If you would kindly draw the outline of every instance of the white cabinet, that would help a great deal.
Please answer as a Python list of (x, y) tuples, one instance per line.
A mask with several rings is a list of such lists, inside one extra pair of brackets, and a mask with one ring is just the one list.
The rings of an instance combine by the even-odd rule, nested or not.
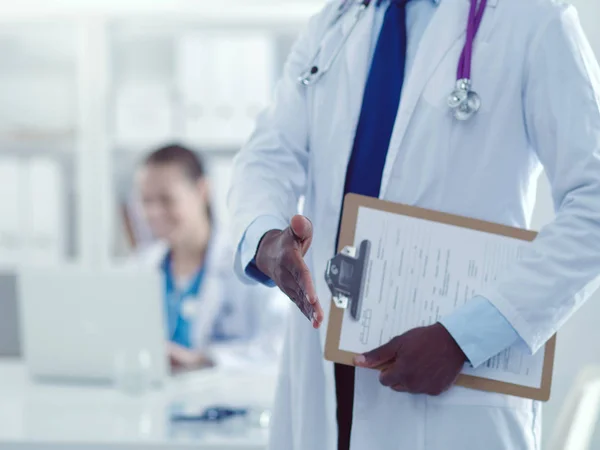
[(176, 84), (181, 107), (183, 127), (182, 134), (185, 139), (192, 142), (205, 143), (204, 147), (236, 147), (243, 143), (252, 131), (258, 113), (267, 106), (272, 96), (276, 61), (277, 35), (267, 31), (254, 30), (237, 32), (219, 31), (192, 32), (183, 34), (176, 42)]
[(25, 21), (0, 24), (0, 261), (4, 266), (33, 260), (52, 262), (77, 257), (77, 201), (76, 174), (73, 169), (77, 165), (78, 155), (76, 142), (78, 133), (77, 50), (78, 27), (73, 21), (63, 20), (32, 23)]
[(53, 263), (62, 260), (88, 265), (110, 265), (114, 257), (128, 252), (127, 228), (148, 239), (148, 231), (139, 221), (139, 212), (133, 209), (129, 222), (125, 221), (127, 203), (131, 206), (133, 173), (144, 153), (169, 141), (180, 141), (204, 153), (209, 168), (216, 213), (225, 220), (225, 196), (233, 156), (250, 133), (257, 113), (268, 103), (290, 43), (311, 16), (322, 7), (323, 1), (239, 0), (210, 1), (202, 0), (137, 1), (95, 0), (26, 0), (4, 3), (0, 21), (0, 233), (0, 262), (3, 266), (32, 261)]

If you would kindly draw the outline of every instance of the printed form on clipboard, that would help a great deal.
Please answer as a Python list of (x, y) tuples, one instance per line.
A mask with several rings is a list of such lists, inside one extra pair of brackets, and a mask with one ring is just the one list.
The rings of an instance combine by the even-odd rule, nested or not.
[[(333, 295), (325, 351), (326, 360), (353, 366), (353, 356), (375, 349), (412, 328), (431, 325), (461, 306), (492, 284), (513, 264), (519, 260), (524, 248), (537, 236), (534, 232), (357, 195), (349, 194), (345, 198), (340, 237), (340, 253), (329, 262), (325, 276)], [(533, 356), (518, 346), (511, 347), (476, 369), (466, 364), (457, 384), (469, 388), (547, 401), (550, 395), (556, 336)]]

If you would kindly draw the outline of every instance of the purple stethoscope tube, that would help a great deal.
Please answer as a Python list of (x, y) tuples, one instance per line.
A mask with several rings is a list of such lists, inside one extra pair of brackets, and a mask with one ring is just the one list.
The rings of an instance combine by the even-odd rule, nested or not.
[(470, 79), (471, 72), (472, 52), (476, 35), (480, 27), (485, 9), (487, 4), (487, 0), (480, 0), (479, 5), (477, 0), (471, 0), (471, 4), (467, 29), (466, 41), (461, 55), (457, 72), (457, 79)]
[[(481, 103), (479, 96), (471, 88), (471, 71), (474, 42), (482, 21), (487, 4), (487, 0), (470, 0), (470, 7), (465, 42), (457, 68), (457, 79), (455, 88), (448, 98), (448, 105), (451, 109), (455, 118), (462, 121), (469, 119), (480, 109)], [(320, 67), (317, 63), (320, 56), (321, 46), (317, 50), (308, 67), (298, 76), (298, 82), (302, 85), (308, 87), (313, 85), (318, 81), (328, 72), (339, 55), (349, 36), (364, 13), (371, 4), (373, 0), (362, 0), (358, 3), (354, 0), (344, 0), (340, 6), (337, 14), (331, 23), (329, 28), (334, 27), (345, 14), (350, 11), (355, 4), (359, 4), (354, 18), (354, 22), (350, 25), (349, 30), (324, 66)]]
[(473, 49), (475, 38), (480, 27), (487, 4), (487, 0), (471, 0), (466, 36), (466, 40), (460, 58), (457, 71), (457, 79), (455, 88), (448, 98), (448, 104), (452, 111), (455, 118), (462, 121), (467, 120), (475, 114), (481, 108), (481, 100), (477, 93), (471, 89), (471, 68), (473, 55)]

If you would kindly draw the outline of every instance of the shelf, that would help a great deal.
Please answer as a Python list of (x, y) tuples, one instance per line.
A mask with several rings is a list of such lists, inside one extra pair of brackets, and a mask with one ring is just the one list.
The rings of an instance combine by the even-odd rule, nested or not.
[[(60, 89), (49, 84), (46, 89), (59, 99), (37, 99), (45, 105), (61, 105), (62, 98), (71, 103), (67, 112), (44, 109), (39, 120), (28, 112), (34, 110), (27, 102), (38, 97), (34, 91), (13, 89), (5, 82), (6, 105), (15, 104), (27, 113), (24, 121), (10, 120), (0, 132), (0, 154), (25, 157), (47, 155), (60, 161), (68, 172), (68, 238), (65, 254), (76, 258), (76, 263), (86, 267), (103, 267), (111, 263), (120, 238), (118, 228), (118, 201), (115, 183), (128, 176), (138, 159), (161, 143), (144, 135), (127, 137), (118, 133), (114, 122), (113, 90), (122, 83), (143, 81), (147, 74), (149, 81), (167, 82), (173, 87), (177, 78), (174, 48), (182, 32), (199, 31), (214, 28), (258, 31), (273, 35), (277, 42), (277, 66), (300, 28), (324, 6), (325, 0), (64, 0), (21, 0), (4, 4), (0, 20), (4, 32), (0, 33), (0, 46), (7, 57), (2, 68), (18, 81), (31, 74), (45, 81), (50, 74), (68, 88)], [(215, 134), (213, 141), (203, 138), (203, 134), (193, 136), (179, 117), (175, 117), (172, 133), (183, 143), (205, 154), (208, 167), (220, 183), (228, 177), (230, 161), (244, 143), (246, 130), (230, 135)], [(0, 270), (15, 270), (20, 265), (7, 254), (0, 261)], [(35, 264), (35, 257), (25, 252), (19, 259)], [(29, 99), (21, 98), (22, 92), (29, 93)], [(53, 120), (68, 114), (68, 120)], [(40, 123), (47, 124), (45, 129), (37, 128)]]
[(304, 1), (282, 0), (278, 1), (260, 0), (166, 0), (159, 1), (135, 0), (122, 1), (116, 0), (54, 0), (50, 2), (46, 0), (20, 0), (16, 2), (6, 2), (0, 17), (2, 21), (55, 19), (59, 18), (70, 19), (81, 17), (99, 17), (127, 19), (162, 19), (170, 18), (187, 21), (202, 21), (208, 23), (262, 25), (281, 25), (285, 23), (301, 24), (323, 7), (326, 2), (310, 0)]
[(74, 154), (76, 147), (76, 135), (73, 131), (63, 133), (52, 133), (28, 134), (24, 135), (16, 134), (0, 134), (0, 154), (16, 154), (23, 156), (45, 154)]
[(245, 143), (241, 142), (234, 144), (230, 144), (221, 142), (197, 141), (182, 139), (174, 139), (166, 142), (134, 142), (136, 141), (116, 143), (113, 147), (114, 151), (120, 153), (143, 155), (162, 145), (170, 143), (178, 143), (187, 146), (204, 154), (212, 156), (224, 155), (225, 156), (232, 156), (236, 154)]
[(0, 260), (0, 275), (7, 274), (16, 274), (21, 270), (25, 268), (38, 267), (42, 267), (54, 268), (58, 267), (69, 268), (81, 268), (85, 267), (81, 262), (74, 258), (68, 258), (55, 262), (36, 262), (12, 261), (5, 259)]

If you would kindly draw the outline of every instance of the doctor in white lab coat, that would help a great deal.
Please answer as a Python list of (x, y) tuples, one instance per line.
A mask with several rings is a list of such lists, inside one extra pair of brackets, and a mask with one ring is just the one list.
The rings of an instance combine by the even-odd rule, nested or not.
[[(312, 325), (299, 310), (294, 312), (287, 334), (271, 439), (272, 450), (367, 450), (537, 450), (541, 444), (541, 410), (539, 402), (451, 386), (464, 361), (477, 366), (514, 344), (536, 353), (594, 291), (600, 268), (600, 71), (573, 7), (552, 0), (489, 0), (474, 44), (471, 85), (481, 98), (481, 110), (467, 121), (456, 120), (446, 102), (456, 83), (457, 66), (464, 41), (470, 0), (411, 0), (407, 6), (374, 0), (353, 29), (358, 2), (332, 26), (341, 2), (335, 0), (314, 17), (292, 49), (272, 106), (260, 116), (255, 132), (237, 158), (229, 200), (235, 226), (237, 272), (248, 281), (279, 285), (312, 321)], [(324, 361), (323, 352), (330, 293), (324, 279), (325, 264), (334, 255), (343, 194), (347, 191), (351, 167), (367, 181), (378, 157), (375, 144), (367, 156), (374, 164), (352, 165), (364, 149), (358, 143), (371, 115), (383, 110), (387, 101), (373, 102), (372, 72), (386, 79), (377, 58), (380, 47), (396, 39), (386, 18), (391, 7), (405, 8), (406, 43), (405, 74), (399, 102), (392, 118), (376, 196), (388, 200), (523, 228), (529, 227), (536, 196), (536, 182), (543, 168), (550, 179), (557, 214), (554, 222), (545, 227), (517, 264), (497, 282), (440, 323), (412, 331), (356, 361), (361, 367), (355, 373)], [(298, 76), (313, 65), (323, 69), (331, 62), (328, 72), (312, 86), (300, 85)], [(383, 374), (369, 368), (386, 359), (393, 365)], [(298, 197), (305, 196), (304, 216), (295, 216)], [(348, 385), (353, 386), (353, 403), (347, 401)], [(333, 57), (344, 38), (348, 37), (337, 59)], [(395, 58), (388, 58), (388, 69), (394, 70)], [(390, 117), (380, 117), (382, 129)], [(336, 404), (336, 391), (345, 391)], [(371, 136), (373, 143), (380, 140), (375, 131)]]
[(169, 354), (173, 366), (179, 369), (194, 369), (217, 365), (221, 367), (236, 367), (252, 365), (276, 365), (283, 337), (283, 329), (288, 309), (280, 294), (263, 286), (249, 286), (241, 283), (232, 270), (232, 253), (227, 234), (218, 231), (210, 206), (208, 184), (203, 162), (197, 154), (182, 146), (172, 145), (161, 148), (150, 154), (140, 168), (137, 179), (144, 212), (150, 227), (159, 242), (140, 252), (139, 259), (143, 264), (158, 268), (163, 274), (166, 327), (168, 332)]

